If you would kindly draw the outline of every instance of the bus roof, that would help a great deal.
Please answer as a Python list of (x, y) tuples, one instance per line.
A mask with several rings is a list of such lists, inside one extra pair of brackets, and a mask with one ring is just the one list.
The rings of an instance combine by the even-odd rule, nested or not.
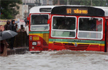
[(55, 6), (34, 6), (36, 7), (32, 7), (30, 10), (30, 13), (51, 13), (51, 9)]
[(96, 6), (93, 7), (100, 8), (103, 10), (104, 10), (105, 14), (105, 16), (108, 16), (108, 7)]

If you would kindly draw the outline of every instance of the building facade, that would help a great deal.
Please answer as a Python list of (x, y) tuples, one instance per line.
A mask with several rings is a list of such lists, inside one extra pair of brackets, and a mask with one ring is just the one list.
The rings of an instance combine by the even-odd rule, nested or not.
[(40, 0), (41, 5), (53, 5), (53, 0)]
[(15, 16), (17, 17), (14, 18), (19, 19), (25, 19), (28, 15), (30, 8), (32, 8), (34, 6), (47, 5), (53, 5), (53, 0), (22, 0), (22, 4), (19, 5), (20, 9), (19, 7), (19, 14)]

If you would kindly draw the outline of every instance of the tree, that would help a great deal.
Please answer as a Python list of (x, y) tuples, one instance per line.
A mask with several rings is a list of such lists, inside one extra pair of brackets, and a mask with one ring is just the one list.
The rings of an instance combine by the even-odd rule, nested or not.
[(0, 0), (0, 6), (1, 4), (0, 9), (0, 10), (2, 14), (0, 18), (1, 19), (14, 19), (15, 18), (15, 14), (16, 15), (20, 12), (18, 11), (19, 7), (18, 4), (22, 4), (22, 1), (20, 0)]

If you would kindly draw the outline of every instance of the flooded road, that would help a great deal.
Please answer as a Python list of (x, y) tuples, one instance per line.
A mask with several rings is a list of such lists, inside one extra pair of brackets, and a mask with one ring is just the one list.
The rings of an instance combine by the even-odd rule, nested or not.
[(10, 55), (6, 57), (0, 57), (0, 70), (108, 70), (108, 53), (103, 53), (87, 52), (82, 52), (66, 51), (45, 51), (43, 52), (42, 52), (38, 54), (34, 53), (34, 54), (29, 53), (29, 52), (25, 54), (22, 54)]

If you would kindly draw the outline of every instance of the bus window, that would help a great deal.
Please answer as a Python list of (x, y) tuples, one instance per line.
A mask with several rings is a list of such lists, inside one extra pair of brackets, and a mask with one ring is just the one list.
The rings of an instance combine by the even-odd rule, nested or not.
[(43, 14), (39, 15), (31, 15), (31, 28), (30, 26), (31, 31), (48, 31), (49, 29), (49, 24), (47, 23), (48, 17), (48, 15), (46, 14), (41, 15)]
[(79, 28), (78, 37), (80, 38), (93, 39), (101, 39), (102, 37), (102, 18), (98, 18), (84, 17), (80, 17), (79, 20)]
[(76, 33), (75, 28), (76, 24), (75, 26), (76, 22), (76, 18), (74, 17), (69, 17), (57, 16), (59, 17), (56, 16), (54, 17), (53, 18), (53, 23), (52, 36), (59, 37), (75, 37), (75, 31)]
[(32, 15), (31, 17), (32, 21), (31, 19), (31, 25), (36, 25), (47, 24), (48, 16), (49, 15)]
[(53, 18), (54, 22), (53, 20), (54, 25), (53, 23), (53, 29), (62, 29), (65, 30), (63, 29), (68, 30), (74, 30), (75, 28), (75, 18), (73, 17), (55, 17)]

